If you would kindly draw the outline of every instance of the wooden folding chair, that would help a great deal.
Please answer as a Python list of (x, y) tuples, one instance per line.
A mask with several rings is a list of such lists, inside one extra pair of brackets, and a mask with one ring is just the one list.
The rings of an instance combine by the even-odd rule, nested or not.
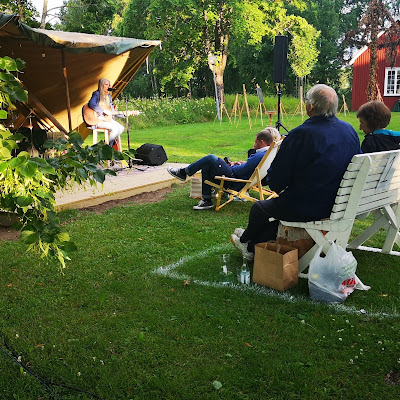
[[(248, 180), (234, 178), (230, 178), (225, 176), (215, 176), (214, 179), (221, 180), (219, 184), (205, 179), (205, 183), (217, 189), (218, 188), (216, 210), (219, 211), (224, 206), (233, 201), (235, 197), (253, 202), (260, 200), (268, 199), (279, 196), (274, 192), (263, 187), (261, 181), (265, 178), (273, 160), (283, 140), (283, 139), (272, 143)], [(244, 187), (239, 191), (226, 187), (226, 182), (232, 182), (243, 183)], [(259, 199), (250, 195), (250, 190), (257, 191), (259, 196)], [(227, 193), (228, 197), (227, 201), (221, 204), (223, 193)]]

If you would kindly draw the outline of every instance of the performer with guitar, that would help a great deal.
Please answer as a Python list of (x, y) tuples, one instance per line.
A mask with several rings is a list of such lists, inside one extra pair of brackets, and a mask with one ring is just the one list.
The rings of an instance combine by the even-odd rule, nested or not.
[(113, 105), (111, 95), (109, 94), (110, 82), (109, 80), (103, 78), (99, 80), (98, 86), (98, 90), (92, 93), (92, 96), (88, 103), (84, 105), (82, 111), (84, 120), (87, 125), (95, 126), (99, 128), (104, 128), (109, 129), (109, 145), (112, 146), (117, 138), (121, 135), (124, 130), (124, 126), (115, 120), (113, 119), (113, 115), (123, 114), (123, 113), (116, 111)]

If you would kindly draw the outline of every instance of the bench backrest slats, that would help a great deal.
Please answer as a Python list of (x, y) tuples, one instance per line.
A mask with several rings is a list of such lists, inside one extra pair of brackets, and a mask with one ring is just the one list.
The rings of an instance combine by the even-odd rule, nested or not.
[(339, 188), (337, 194), (330, 218), (332, 220), (337, 220), (345, 218), (355, 219), (356, 215), (381, 208), (399, 201), (400, 197), (400, 150), (392, 151), (357, 155), (353, 157), (344, 175)]

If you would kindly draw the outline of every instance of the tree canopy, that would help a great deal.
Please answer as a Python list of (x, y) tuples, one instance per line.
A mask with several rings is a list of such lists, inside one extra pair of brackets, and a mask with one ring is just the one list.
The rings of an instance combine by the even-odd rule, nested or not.
[(180, 87), (188, 89), (190, 82), (196, 80), (196, 72), (207, 67), (208, 56), (212, 54), (218, 58), (215, 67), (217, 86), (222, 89), (224, 85), (224, 73), (231, 55), (231, 47), (237, 50), (244, 45), (250, 47), (254, 53), (259, 53), (264, 40), (268, 40), (271, 47), (273, 46), (273, 39), (275, 35), (288, 34), (294, 38), (291, 62), (297, 73), (308, 73), (317, 57), (308, 57), (310, 52), (316, 56), (317, 52), (315, 48), (318, 32), (302, 17), (287, 13), (286, 2), (300, 10), (305, 8), (305, 1), (291, 1), (287, 2), (279, 0), (273, 2), (261, 0), (131, 0), (116, 31), (125, 36), (145, 35), (162, 40), (164, 49), (158, 53), (155, 74), (159, 77), (164, 92), (171, 92)]

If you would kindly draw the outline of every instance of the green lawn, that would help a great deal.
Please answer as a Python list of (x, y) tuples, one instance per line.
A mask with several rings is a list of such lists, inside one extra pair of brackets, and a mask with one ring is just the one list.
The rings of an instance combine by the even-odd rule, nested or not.
[[(130, 147), (135, 149), (144, 143), (160, 144), (164, 147), (170, 162), (182, 162), (189, 163), (205, 155), (212, 153), (219, 155), (228, 156), (233, 160), (243, 159), (248, 148), (252, 147), (254, 140), (255, 134), (268, 124), (268, 117), (263, 117), (263, 127), (259, 115), (256, 121), (253, 115), (251, 130), (245, 113), (241, 119), (237, 118), (236, 122), (230, 123), (225, 115), (221, 123), (202, 123), (187, 125), (177, 125), (141, 130), (135, 130), (134, 120), (132, 116), (130, 130)], [(281, 121), (286, 129), (289, 130), (303, 123), (300, 115), (283, 114)], [(360, 140), (363, 140), (364, 135), (359, 129), (359, 122), (354, 111), (346, 115), (342, 112), (338, 117), (343, 120), (349, 122), (359, 134)], [(392, 119), (388, 129), (400, 131), (400, 113), (392, 113)], [(123, 149), (127, 149), (127, 141), (126, 134), (122, 136)], [(281, 134), (285, 133), (285, 129), (281, 128)], [(272, 124), (276, 123), (276, 117)]]
[[(392, 379), (398, 385), (391, 385), (384, 379), (391, 371), (400, 371), (400, 305), (399, 260), (393, 256), (354, 251), (358, 264), (357, 275), (372, 289), (366, 292), (356, 291), (340, 306), (315, 303), (308, 299), (307, 281), (301, 279), (298, 286), (284, 294), (261, 287), (234, 285), (227, 287), (219, 282), (219, 255), (230, 253), (232, 272), (241, 264), (240, 256), (229, 242), (229, 236), (235, 227), (246, 225), (250, 203), (234, 203), (219, 211), (194, 212), (191, 207), (196, 201), (189, 198), (189, 185), (179, 185), (161, 203), (145, 204), (133, 203), (96, 214), (86, 211), (66, 211), (61, 214), (65, 228), (79, 247), (62, 276), (56, 265), (50, 265), (26, 252), (25, 246), (18, 242), (0, 242), (1, 333), (25, 363), (45, 380), (88, 391), (104, 399), (332, 399), (397, 399), (400, 395), (399, 379)], [(131, 131), (132, 148), (147, 142), (164, 145), (170, 161), (188, 162), (210, 152), (239, 159), (252, 144), (259, 125), (250, 130), (246, 119), (237, 127), (226, 122), (176, 126), (156, 129)], [(0, 399), (52, 399), (48, 391), (33, 377), (26, 373), (4, 353), (5, 345), (0, 356)], [(96, 397), (59, 386), (52, 386), (60, 399), (91, 399)], [(300, 117), (289, 118), (282, 123), (290, 129), (301, 121)], [(400, 130), (400, 119), (396, 114), (390, 128)], [(358, 129), (355, 114), (347, 118)], [(378, 237), (372, 244), (379, 245), (383, 237)]]

